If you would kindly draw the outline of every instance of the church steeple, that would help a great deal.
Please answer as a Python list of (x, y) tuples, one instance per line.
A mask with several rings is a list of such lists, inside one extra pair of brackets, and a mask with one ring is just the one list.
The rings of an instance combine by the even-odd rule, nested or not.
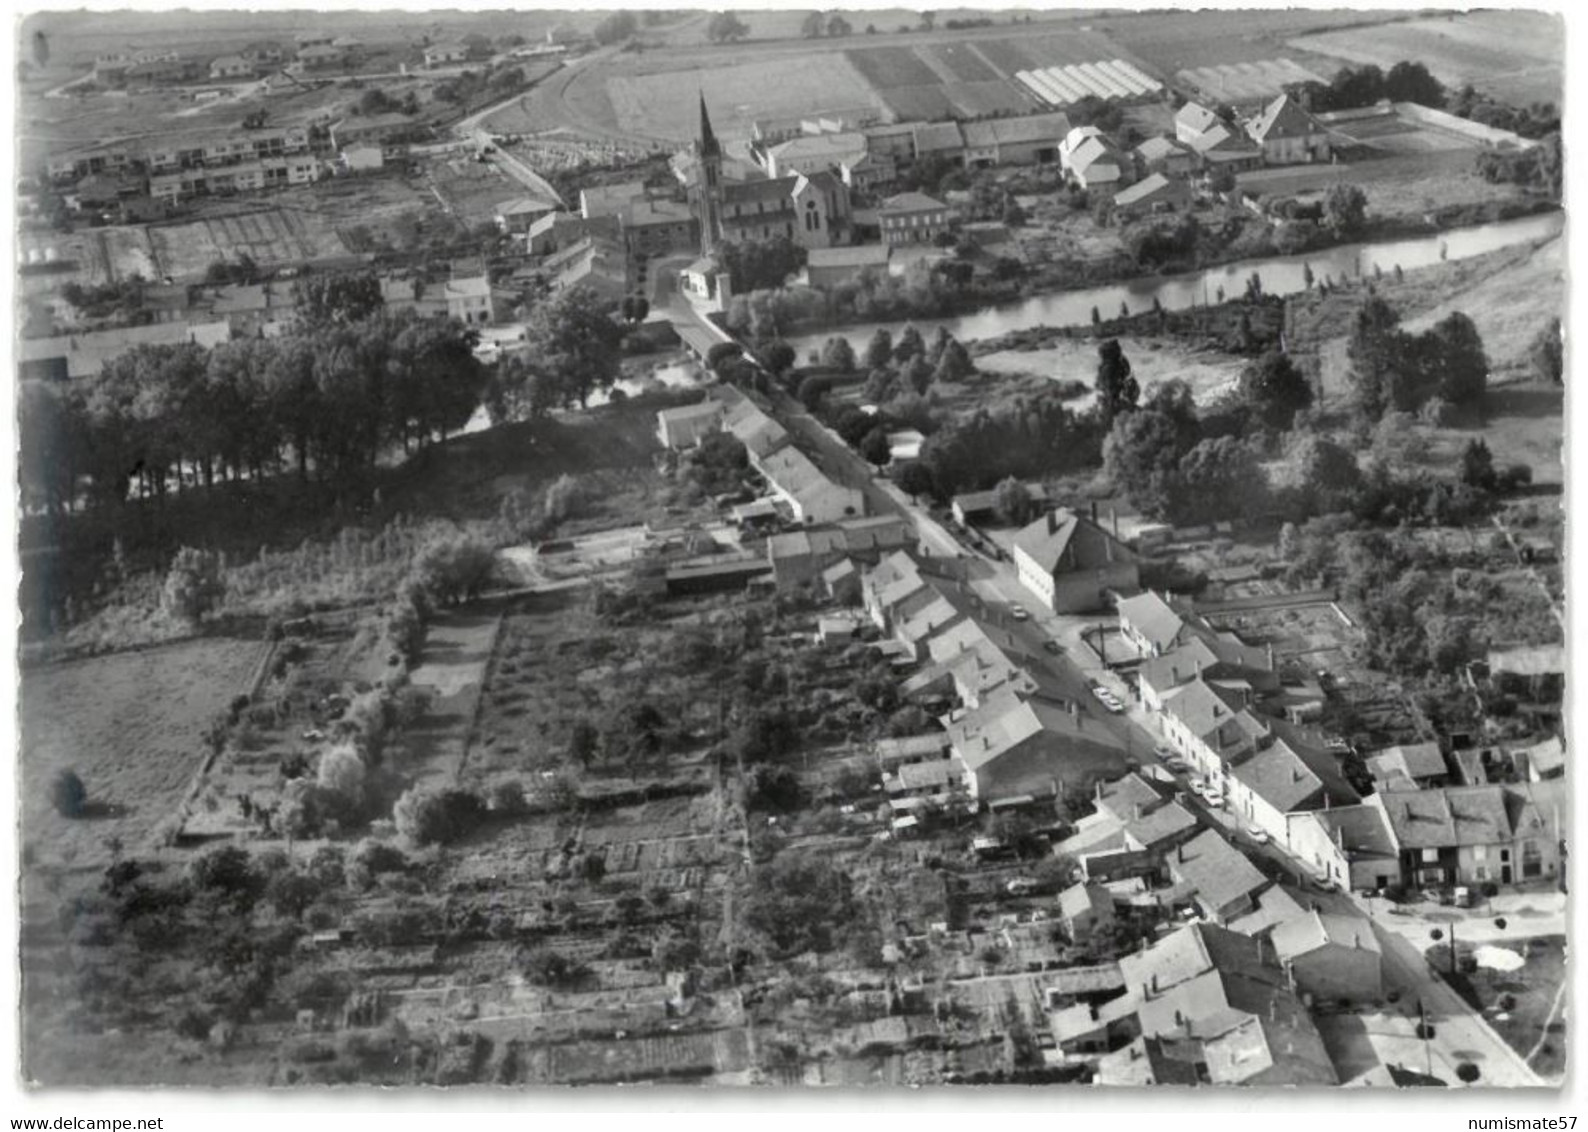
[(721, 189), (722, 155), (720, 144), (712, 128), (702, 91), (700, 98), (700, 135), (698, 139), (693, 191), (697, 220), (700, 230), (700, 243), (702, 255), (710, 255), (723, 237)]
[(699, 147), (700, 155), (704, 157), (721, 157), (720, 145), (713, 131), (702, 91), (699, 97), (700, 120)]

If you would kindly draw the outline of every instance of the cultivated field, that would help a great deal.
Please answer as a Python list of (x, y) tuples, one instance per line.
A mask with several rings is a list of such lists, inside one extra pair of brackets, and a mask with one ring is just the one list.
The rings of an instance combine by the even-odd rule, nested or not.
[(1335, 57), (1350, 64), (1375, 64), (1386, 69), (1402, 59), (1421, 61), (1449, 87), (1469, 83), (1507, 102), (1560, 101), (1563, 93), (1565, 37), (1561, 17), (1540, 11), (1509, 10), (1459, 13), (1434, 18), (1410, 20), (1385, 26), (1346, 29), (1293, 38), (1290, 42), (1303, 51)]
[(150, 226), (145, 230), (158, 277), (168, 275), (179, 279), (203, 274), (208, 265), (218, 260), (233, 260), (245, 253), (263, 268), (302, 260), (343, 255), (348, 250), (326, 218), (317, 213), (287, 208), (269, 208), (177, 224)]
[[(83, 864), (110, 859), (105, 840), (117, 837), (129, 853), (146, 851), (156, 829), (173, 816), (199, 769), (205, 750), (202, 735), (244, 688), (262, 653), (260, 643), (234, 639), (202, 639), (141, 651), (114, 654), (23, 671), (21, 683), (21, 762), (22, 842), (37, 864)], [(54, 773), (73, 768), (87, 787), (90, 815), (72, 821), (59, 817), (50, 806), (47, 789)]]
[(1290, 38), (1315, 31), (1362, 26), (1366, 35), (1375, 35), (1377, 26), (1402, 18), (1398, 12), (1339, 9), (1319, 11), (1277, 8), (1213, 14), (1194, 10), (1163, 10), (1131, 14), (1115, 14), (1093, 21), (1090, 28), (1118, 42), (1166, 76), (1185, 70), (1288, 56), (1300, 64), (1327, 76), (1333, 73), (1325, 57), (1283, 49)]
[(528, 194), (528, 190), (494, 163), (479, 163), (465, 153), (431, 162), (426, 171), (426, 179), (443, 201), (447, 212), (465, 226), (470, 227), (493, 220), (499, 205)]
[(615, 75), (607, 80), (606, 88), (619, 126), (630, 133), (677, 141), (692, 139), (699, 131), (699, 92), (709, 91), (713, 126), (723, 136), (748, 136), (752, 122), (758, 118), (798, 116), (875, 104), (870, 86), (843, 54), (815, 54), (805, 57), (769, 58), (751, 62), (641, 75)]
[(1222, 101), (1236, 102), (1275, 97), (1289, 84), (1311, 81), (1322, 82), (1322, 77), (1288, 58), (1278, 58), (1212, 66), (1181, 71), (1176, 76), (1180, 81), (1193, 87), (1206, 98)]

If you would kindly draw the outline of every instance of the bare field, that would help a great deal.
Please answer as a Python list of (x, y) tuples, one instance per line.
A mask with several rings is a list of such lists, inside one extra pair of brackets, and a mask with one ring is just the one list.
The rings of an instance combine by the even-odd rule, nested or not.
[(1299, 37), (1289, 41), (1302, 50), (1335, 57), (1350, 64), (1375, 64), (1387, 69), (1402, 58), (1421, 61), (1446, 85), (1457, 86), (1468, 83), (1512, 102), (1559, 101), (1563, 95), (1565, 34), (1560, 17), (1538, 11), (1510, 10), (1456, 13), (1435, 18), (1404, 21), (1385, 26), (1341, 30)]
[[(200, 639), (153, 649), (110, 655), (23, 671), (21, 682), (21, 776), (22, 840), (39, 864), (82, 864), (109, 858), (106, 839), (119, 838), (129, 852), (143, 849), (158, 826), (174, 814), (198, 770), (204, 749), (201, 735), (244, 688), (263, 647), (259, 642), (231, 639)], [(47, 789), (55, 772), (74, 768), (86, 786), (91, 813), (76, 820), (61, 818), (50, 806)]]

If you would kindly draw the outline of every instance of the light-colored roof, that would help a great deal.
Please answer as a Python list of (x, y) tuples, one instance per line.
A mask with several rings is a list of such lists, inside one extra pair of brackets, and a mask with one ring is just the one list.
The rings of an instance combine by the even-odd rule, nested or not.
[(1131, 773), (1122, 778), (1102, 785), (1094, 802), (1098, 811), (1108, 813), (1122, 823), (1133, 819), (1137, 806), (1144, 809), (1157, 805), (1164, 800), (1161, 794), (1137, 774)]
[(1088, 913), (1109, 914), (1113, 913), (1113, 897), (1103, 886), (1086, 883), (1078, 883), (1062, 891), (1059, 896), (1059, 910), (1064, 919), (1072, 919)]
[(1155, 198), (1170, 199), (1181, 199), (1189, 196), (1189, 189), (1183, 181), (1178, 179), (1172, 180), (1161, 173), (1152, 173), (1142, 180), (1116, 194), (1114, 200), (1115, 206), (1126, 207), (1144, 203), (1151, 203)]
[(1143, 142), (1137, 147), (1136, 152), (1146, 161), (1153, 161), (1176, 155), (1183, 155), (1188, 154), (1186, 148), (1174, 139), (1159, 136), (1150, 138)]
[(947, 726), (955, 751), (973, 772), (1027, 743), (1036, 742), (1051, 746), (1055, 754), (1062, 757), (1065, 748), (1081, 742), (1122, 751), (1123, 745), (1113, 732), (1093, 723), (1087, 727), (1082, 717), (1041, 699), (1020, 697), (1011, 690), (999, 690), (984, 700), (979, 707)]
[(1488, 664), (1492, 672), (1502, 672), (1526, 676), (1540, 676), (1565, 673), (1565, 648), (1561, 644), (1500, 650), (1491, 650), (1488, 655)]
[[(1533, 786), (1480, 785), (1405, 792), (1381, 793), (1374, 796), (1383, 810), (1400, 849), (1443, 848), (1499, 844), (1514, 838), (1513, 812), (1531, 801)], [(1508, 794), (1513, 795), (1513, 804), (1508, 805)]]
[(1424, 743), (1395, 746), (1375, 753), (1367, 757), (1366, 764), (1374, 779), (1383, 779), (1397, 774), (1411, 780), (1446, 776), (1449, 772), (1437, 742), (1430, 741)]
[[(996, 488), (977, 492), (962, 493), (953, 498), (952, 505), (967, 516), (995, 510), (998, 504), (998, 493)], [(1032, 501), (1039, 504), (1048, 500), (1045, 486), (1039, 482), (1032, 482), (1023, 484)]]
[(1153, 645), (1161, 650), (1166, 649), (1174, 643), (1185, 623), (1178, 611), (1156, 592), (1149, 590), (1141, 594), (1122, 599), (1117, 607), (1121, 622), (1129, 625)]
[(1153, 851), (1182, 837), (1197, 828), (1199, 824), (1197, 818), (1177, 802), (1168, 801), (1125, 821), (1123, 829), (1129, 844), (1136, 846), (1142, 851)]
[(1213, 111), (1195, 102), (1187, 102), (1175, 115), (1176, 125), (1184, 125), (1200, 134), (1221, 121)]
[(1207, 830), (1177, 848), (1168, 860), (1171, 873), (1177, 879), (1192, 886), (1201, 900), (1216, 910), (1254, 893), (1266, 885), (1267, 880), (1244, 855), (1229, 844), (1216, 831)]
[(552, 213), (560, 207), (555, 203), (536, 196), (519, 196), (499, 204), (496, 209), (497, 216), (510, 216), (526, 214)]
[(1233, 754), (1253, 745), (1267, 732), (1267, 728), (1241, 705), (1240, 697), (1205, 679), (1198, 678), (1175, 689), (1164, 698), (1163, 710), (1178, 720), (1190, 733), (1221, 755)]
[(1141, 951), (1121, 956), (1119, 964), (1127, 986), (1134, 993), (1151, 992), (1156, 978), (1156, 991), (1160, 993), (1214, 969), (1237, 971), (1261, 965), (1261, 948), (1256, 940), (1211, 923), (1195, 923), (1175, 931)]
[(1254, 898), (1252, 911), (1233, 917), (1227, 925), (1230, 929), (1249, 936), (1256, 936), (1278, 924), (1302, 914), (1304, 909), (1289, 892), (1278, 884), (1261, 892)]
[(658, 411), (657, 415), (659, 423), (665, 422), (669, 423), (674, 422), (682, 423), (696, 420), (721, 417), (725, 407), (719, 402), (707, 400), (696, 404)]
[(1374, 805), (1356, 805), (1311, 812), (1305, 820), (1316, 821), (1331, 839), (1343, 848), (1348, 860), (1372, 857), (1395, 857), (1396, 850), (1385, 815)]
[(846, 158), (858, 157), (866, 152), (866, 137), (858, 131), (798, 136), (771, 146), (768, 152), (780, 163), (795, 161), (816, 160), (827, 160), (835, 164)]
[(488, 298), (492, 292), (488, 276), (478, 276), (450, 279), (443, 284), (443, 293), (449, 299)]
[(1320, 912), (1313, 910), (1279, 924), (1273, 930), (1270, 937), (1281, 962), (1288, 962), (1330, 945), (1379, 954), (1381, 948), (1372, 924), (1363, 917)]
[(1277, 741), (1242, 762), (1230, 772), (1232, 777), (1282, 814), (1319, 807), (1327, 793), (1323, 779), (1288, 743)]

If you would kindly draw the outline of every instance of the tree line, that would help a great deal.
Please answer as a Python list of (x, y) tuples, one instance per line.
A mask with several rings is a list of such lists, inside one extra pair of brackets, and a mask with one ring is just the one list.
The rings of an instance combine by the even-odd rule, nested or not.
[(80, 508), (120, 504), (131, 495), (156, 500), (188, 488), (276, 474), (294, 467), (301, 478), (336, 485), (368, 472), (392, 446), (410, 452), (463, 427), (479, 402), (485, 372), (473, 353), (476, 334), (454, 322), (370, 307), (367, 290), (322, 280), (304, 295), (298, 324), (278, 338), (239, 339), (207, 350), (195, 344), (140, 346), (107, 362), (98, 375), (65, 386), (29, 381), (22, 390), (20, 467), (24, 497), (30, 506), (56, 515)]

